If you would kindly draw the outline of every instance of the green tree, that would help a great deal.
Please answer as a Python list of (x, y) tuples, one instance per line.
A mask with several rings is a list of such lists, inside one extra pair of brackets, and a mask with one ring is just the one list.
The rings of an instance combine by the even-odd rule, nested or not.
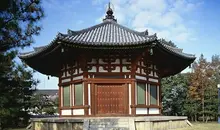
[(218, 115), (218, 103), (219, 105), (218, 98), (218, 93), (217, 84), (219, 84), (220, 82), (220, 59), (219, 55), (213, 55), (212, 58), (210, 65), (211, 76), (212, 84), (211, 84), (206, 88), (205, 93), (205, 110), (206, 118), (206, 122), (212, 118), (216, 120)]
[(39, 0), (1, 0), (0, 9), (0, 52), (4, 52), (17, 47), (23, 47), (31, 45), (32, 42), (33, 44), (33, 40), (32, 36), (34, 35), (38, 35), (41, 28), (38, 21), (41, 20), (44, 15), (43, 10), (41, 6), (41, 1)]
[(30, 106), (32, 113), (40, 115), (53, 115), (59, 111), (57, 111), (58, 105), (58, 98), (54, 99), (51, 98), (46, 95), (40, 94), (34, 94), (31, 98), (31, 106)]
[(41, 28), (38, 21), (42, 19), (43, 15), (43, 11), (42, 9), (40, 0), (2, 0), (0, 6), (0, 129), (5, 129), (3, 128), (11, 127), (19, 122), (20, 119), (28, 119), (28, 108), (30, 105), (30, 95), (32, 94), (33, 88), (38, 82), (33, 78), (33, 71), (27, 69), (25, 65), (21, 64), (17, 64), (14, 60), (17, 54), (16, 50), (20, 47), (22, 48), (30, 45), (33, 41), (33, 35), (38, 35)]
[(1, 70), (0, 73), (0, 129), (4, 129), (5, 128), (14, 126), (22, 119), (26, 121), (28, 120), (28, 109), (30, 105), (29, 101), (31, 97), (32, 91), (33, 93), (34, 88), (38, 81), (34, 80), (32, 75), (33, 71), (27, 69), (25, 65), (21, 64), (16, 64), (13, 60), (17, 53), (13, 52), (9, 52), (2, 55), (0, 55), (1, 64), (0, 65)]
[(194, 113), (195, 120), (197, 120), (198, 116), (201, 115), (202, 115), (202, 120), (205, 121), (205, 116), (207, 113), (205, 103), (207, 91), (211, 87), (213, 86), (213, 81), (212, 79), (213, 71), (210, 63), (206, 61), (206, 60), (203, 55), (201, 55), (198, 61), (193, 63), (193, 73), (191, 73), (190, 80), (190, 84), (188, 92), (188, 99), (192, 101), (189, 102), (195, 103), (193, 105), (195, 111), (196, 109), (197, 113)]
[(177, 75), (162, 79), (162, 100), (163, 110), (163, 114), (169, 116), (178, 116), (185, 115), (184, 110), (185, 99), (186, 99), (189, 82), (188, 81), (188, 74), (177, 74)]

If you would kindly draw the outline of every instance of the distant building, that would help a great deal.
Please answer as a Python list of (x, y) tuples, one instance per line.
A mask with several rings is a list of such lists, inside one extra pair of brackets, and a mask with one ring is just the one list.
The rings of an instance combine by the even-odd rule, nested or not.
[(46, 96), (50, 99), (55, 100), (57, 97), (58, 99), (58, 90), (56, 89), (38, 89), (33, 93), (36, 94), (40, 94)]

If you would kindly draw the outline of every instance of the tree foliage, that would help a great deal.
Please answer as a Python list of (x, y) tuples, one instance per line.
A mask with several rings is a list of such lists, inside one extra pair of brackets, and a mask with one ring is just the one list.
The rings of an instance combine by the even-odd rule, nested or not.
[(196, 121), (201, 119), (205, 121), (217, 119), (218, 111), (218, 99), (217, 86), (220, 82), (220, 58), (217, 54), (213, 56), (211, 61), (209, 63), (202, 54), (199, 59), (193, 63), (192, 71), (188, 74), (180, 74), (166, 78), (162, 80), (162, 91), (163, 113), (166, 115), (185, 115), (189, 117), (189, 119)]
[(3, 52), (16, 47), (22, 47), (29, 46), (32, 42), (33, 44), (33, 40), (32, 36), (34, 35), (38, 35), (41, 28), (39, 24), (38, 26), (38, 21), (41, 20), (44, 15), (43, 10), (41, 6), (41, 1), (39, 0), (1, 0), (0, 9), (0, 52)]
[(27, 70), (25, 65), (21, 64), (15, 64), (14, 60), (13, 60), (16, 55), (16, 53), (12, 51), (12, 52), (5, 53), (3, 56), (1, 53), (0, 58), (1, 61), (0, 66), (0, 117), (0, 129), (3, 129), (10, 126), (17, 125), (21, 118), (22, 119), (27, 121), (28, 117), (28, 109), (30, 105), (30, 98), (32, 93), (34, 89), (33, 88), (37, 83), (38, 81), (34, 80), (32, 75), (34, 71), (28, 70)]
[(2, 0), (0, 6), (0, 130), (15, 125), (22, 119), (29, 119), (28, 112), (28, 108), (30, 105), (30, 98), (33, 91), (33, 87), (38, 83), (33, 77), (33, 71), (27, 69), (27, 67), (23, 64), (17, 64), (15, 60), (17, 53), (17, 49), (21, 47), (29, 46), (33, 41), (33, 36), (38, 35), (41, 28), (39, 22), (42, 18), (44, 16), (43, 11), (40, 0)]
[(31, 104), (30, 108), (33, 110), (31, 110), (33, 114), (40, 115), (54, 115), (54, 114), (59, 112), (57, 110), (58, 106), (58, 98), (54, 99), (49, 97), (48, 95), (38, 94), (34, 94), (31, 99)]
[(188, 86), (188, 74), (177, 74), (177, 75), (162, 79), (162, 95), (163, 113), (165, 115), (174, 116), (185, 115), (184, 111), (184, 107)]
[(214, 79), (214, 76), (213, 76), (215, 72), (214, 69), (214, 65), (213, 67), (212, 62), (207, 62), (203, 55), (201, 55), (198, 61), (193, 64), (193, 72), (190, 77), (191, 78), (190, 83), (189, 92), (188, 90), (188, 95), (190, 99), (195, 101), (196, 104), (197, 102), (197, 108), (193, 108), (197, 110), (195, 117), (195, 118), (200, 115), (202, 115), (202, 120), (205, 121), (205, 117), (206, 115), (206, 119), (210, 114), (215, 114), (213, 113), (215, 109), (211, 109), (209, 108), (213, 105), (212, 102), (217, 104), (217, 102), (213, 102), (213, 101), (218, 98), (213, 97), (215, 94), (217, 97), (216, 91), (217, 93), (217, 86)]

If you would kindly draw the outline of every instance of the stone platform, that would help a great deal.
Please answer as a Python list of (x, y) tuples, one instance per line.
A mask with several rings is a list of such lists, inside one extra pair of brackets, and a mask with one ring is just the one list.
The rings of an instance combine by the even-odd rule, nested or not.
[(32, 119), (32, 129), (35, 130), (167, 130), (185, 127), (189, 127), (187, 117), (173, 116), (142, 116), (138, 117), (83, 117), (55, 118), (36, 118)]

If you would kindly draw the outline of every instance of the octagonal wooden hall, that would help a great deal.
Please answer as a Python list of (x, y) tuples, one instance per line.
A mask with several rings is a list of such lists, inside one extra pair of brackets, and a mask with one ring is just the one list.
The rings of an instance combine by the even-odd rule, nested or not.
[(105, 18), (102, 23), (79, 31), (68, 30), (68, 34), (63, 34), (59, 33), (51, 43), (45, 46), (34, 48), (34, 51), (26, 53), (21, 53), (19, 56), (25, 63), (42, 74), (54, 76), (59, 78), (59, 113), (61, 117), (68, 116), (116, 116), (161, 115), (161, 78), (179, 73), (188, 66), (195, 60), (195, 56), (190, 54), (183, 53), (181, 49), (174, 47), (168, 45), (157, 38), (156, 34), (152, 35), (148, 35), (148, 31), (140, 32), (132, 30), (117, 23), (117, 20), (114, 18), (112, 9), (109, 7)]

